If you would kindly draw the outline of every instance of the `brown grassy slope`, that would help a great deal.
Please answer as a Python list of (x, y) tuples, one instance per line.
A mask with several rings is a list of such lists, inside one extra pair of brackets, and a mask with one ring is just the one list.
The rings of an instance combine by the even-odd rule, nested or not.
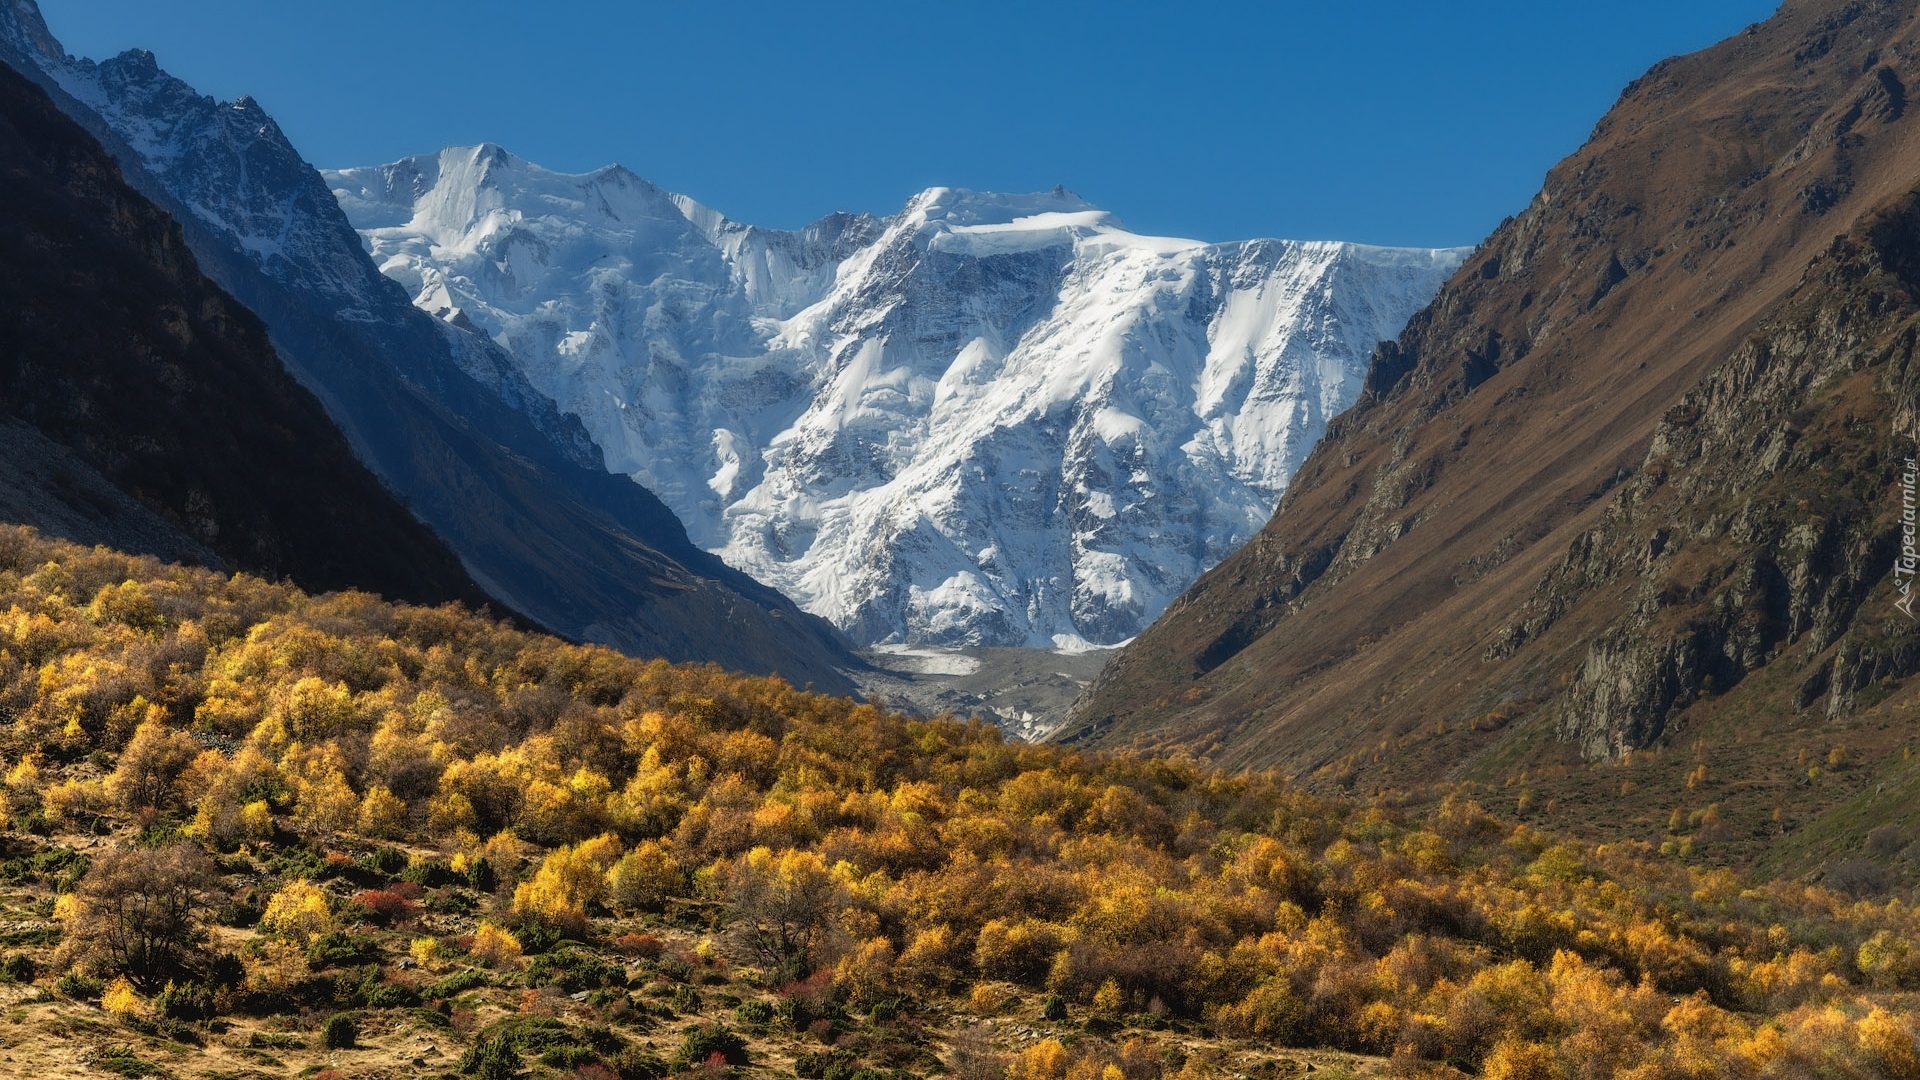
[[(1110, 667), (1077, 706), (1061, 737), (1094, 745), (1189, 746), (1231, 765), (1278, 765), (1302, 775), (1330, 765), (1394, 784), (1468, 777), (1497, 742), (1508, 761), (1577, 761), (1577, 742), (1563, 743), (1557, 705), (1584, 665), (1591, 636), (1621, 619), (1633, 581), (1617, 575), (1557, 614), (1552, 631), (1503, 653), (1494, 646), (1579, 538), (1604, 520), (1610, 490), (1640, 469), (1662, 416), (1742, 343), (1831, 241), (1920, 176), (1920, 145), (1907, 95), (1920, 33), (1912, 4), (1791, 3), (1767, 22), (1703, 52), (1661, 63), (1627, 90), (1581, 150), (1554, 169), (1529, 209), (1503, 224), (1394, 345), (1382, 349), (1363, 401), (1333, 424), (1265, 531), (1197, 585)], [(1450, 726), (1423, 754), (1398, 751), (1399, 739)], [(1526, 732), (1525, 746), (1472, 731), (1476, 724)]]

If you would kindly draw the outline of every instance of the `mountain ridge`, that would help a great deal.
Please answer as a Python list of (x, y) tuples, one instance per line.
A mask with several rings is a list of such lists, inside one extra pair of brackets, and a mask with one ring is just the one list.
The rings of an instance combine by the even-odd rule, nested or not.
[(259, 320), (203, 275), (174, 221), (123, 182), (118, 168), (93, 138), (57, 110), (43, 90), (0, 64), (0, 194), (9, 209), (0, 244), (0, 448), (8, 476), (0, 485), (0, 512), (8, 519), (86, 543), (118, 543), (156, 556), (285, 577), (313, 590), (357, 588), (415, 601), (487, 603), (450, 552), (358, 463), (316, 399), (285, 374)]
[[(1700, 53), (1661, 62), (1625, 90), (1585, 147), (1555, 167), (1528, 210), (1504, 223), (1394, 343), (1381, 347), (1358, 405), (1335, 421), (1263, 534), (1197, 584), (1088, 688), (1059, 736), (1086, 745), (1182, 746), (1239, 767), (1278, 767), (1334, 785), (1516, 780), (1533, 770), (1574, 770), (1554, 790), (1572, 799), (1590, 761), (1631, 761), (1689, 735), (1712, 747), (1753, 737), (1732, 718), (1772, 716), (1785, 747), (1841, 722), (1889, 739), (1860, 688), (1913, 673), (1907, 630), (1884, 620), (1891, 455), (1905, 435), (1891, 419), (1910, 415), (1902, 347), (1862, 344), (1831, 313), (1892, 308), (1898, 288), (1861, 302), (1847, 281), (1879, 273), (1864, 256), (1830, 281), (1836, 243), (1871, 250), (1854, 232), (1907, 194), (1920, 172), (1920, 148), (1903, 89), (1913, 81), (1916, 32), (1911, 5), (1789, 3), (1772, 19)], [(1792, 445), (1840, 447), (1833, 425), (1848, 424), (1883, 440), (1879, 458), (1794, 456)], [(1815, 352), (1882, 380), (1847, 409), (1830, 413), (1824, 388), (1844, 382)], [(1844, 498), (1761, 481), (1771, 467), (1794, 479), (1827, 473)], [(1716, 434), (1742, 418), (1764, 426), (1737, 439)], [(1681, 468), (1674, 456), (1683, 445), (1709, 446)], [(1764, 784), (1740, 796), (1757, 813)], [(1625, 820), (1650, 826), (1651, 812), (1636, 807)], [(1734, 779), (1778, 774), (1772, 761)]]
[(642, 488), (605, 477), (589, 438), (524, 381), (490, 342), (422, 315), (370, 263), (327, 189), (267, 115), (248, 99), (221, 105), (161, 71), (151, 55), (137, 50), (101, 63), (68, 59), (29, 0), (10, 0), (0, 8), (0, 59), (15, 63), (109, 148), (134, 186), (173, 214), (207, 273), (265, 319), (288, 369), (320, 397), (359, 455), (460, 554), (470, 573), (507, 606), (560, 633), (672, 659), (711, 660), (839, 690), (853, 688), (841, 669), (859, 667), (843, 639), (778, 595), (690, 545), (673, 514)]
[(615, 165), (580, 174), (554, 173), (486, 143), (324, 174), (379, 263), (428, 313), (471, 321), (515, 356), (530, 381), (591, 430), (609, 465), (662, 494), (699, 545), (778, 587), (864, 643), (1081, 647), (1129, 638), (1179, 589), (1257, 529), (1320, 424), (1358, 391), (1363, 356), (1420, 304), (1461, 252), (1281, 241), (1222, 244), (1140, 236), (1065, 188), (1024, 195), (929, 187), (888, 218), (836, 213), (791, 233), (745, 224)]

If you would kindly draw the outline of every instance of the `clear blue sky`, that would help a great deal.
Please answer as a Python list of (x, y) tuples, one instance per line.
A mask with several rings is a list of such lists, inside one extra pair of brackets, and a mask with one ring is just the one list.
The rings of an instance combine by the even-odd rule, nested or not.
[(1661, 57), (1708, 45), (1772, 13), (1771, 0), (1440, 0), (1173, 2), (683, 0), (672, 5), (639, 0), (330, 0), (40, 0), (51, 27), (73, 53), (100, 58), (134, 46), (153, 49), (164, 67), (222, 100), (250, 93), (274, 115), (312, 163), (331, 167), (378, 163), (451, 144), (493, 141), (547, 167), (577, 172), (615, 161), (744, 221), (791, 228), (835, 209), (892, 212), (911, 194), (932, 184), (1025, 191), (1065, 184), (1142, 231), (1220, 240), (1263, 235), (1425, 245), (1473, 244), (1529, 200), (1547, 167), (1577, 147), (1624, 85)]

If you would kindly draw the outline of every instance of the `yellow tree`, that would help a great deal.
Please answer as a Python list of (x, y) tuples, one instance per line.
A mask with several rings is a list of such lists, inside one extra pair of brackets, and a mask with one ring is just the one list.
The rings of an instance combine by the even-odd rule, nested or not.
[(261, 920), (262, 929), (294, 939), (304, 946), (333, 928), (333, 918), (325, 892), (305, 879), (296, 879), (275, 893), (269, 900)]
[(731, 863), (726, 882), (726, 898), (746, 927), (753, 946), (775, 966), (797, 974), (805, 968), (824, 924), (837, 888), (823, 859), (813, 852), (789, 849), (776, 853), (764, 846), (751, 849)]
[(545, 858), (533, 878), (516, 886), (513, 905), (516, 913), (533, 916), (556, 922), (576, 922), (585, 917), (587, 906), (606, 898), (608, 869), (620, 857), (620, 843), (612, 834), (604, 834), (576, 845), (560, 847)]
[(107, 778), (107, 794), (125, 809), (162, 808), (174, 801), (174, 783), (201, 752), (201, 746), (186, 733), (169, 730), (164, 722), (164, 709), (152, 706), (118, 759), (117, 769)]

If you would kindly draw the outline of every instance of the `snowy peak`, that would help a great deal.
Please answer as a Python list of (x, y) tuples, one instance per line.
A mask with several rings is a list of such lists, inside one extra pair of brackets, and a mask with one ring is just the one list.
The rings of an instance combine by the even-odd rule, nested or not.
[[(132, 52), (100, 64), (69, 58), (50, 40), (31, 0), (0, 0), (0, 59), (25, 71), (109, 150), (130, 182), (171, 213), (205, 272), (266, 321), (286, 367), (319, 396), (358, 454), (457, 552), (476, 581), (505, 604), (564, 634), (681, 660), (706, 660), (845, 690), (843, 640), (778, 595), (691, 546), (675, 515), (644, 489), (604, 473), (602, 455), (582, 426), (529, 384), (519, 363), (455, 312), (438, 324), (414, 307), (412, 296), (375, 266), (331, 190), (251, 98), (221, 104), (164, 73), (146, 52)], [(540, 174), (494, 146), (479, 152), (409, 161), (362, 186), (361, 210), (386, 215), (391, 228), (434, 217), (416, 212), (415, 201), (437, 190), (491, 211), (441, 228), (442, 238), (464, 243), (476, 219), (544, 213), (526, 186)], [(595, 180), (600, 199), (560, 208), (560, 216), (587, 218), (611, 205), (624, 218), (636, 197), (698, 241), (716, 266), (720, 258), (670, 199), (628, 172), (614, 170)], [(478, 261), (494, 268), (497, 280), (478, 274), (461, 287), (529, 294), (545, 285), (536, 273), (504, 273), (547, 265), (547, 254), (508, 228)], [(466, 169), (457, 185), (440, 176), (443, 161)], [(519, 230), (532, 242), (546, 225)]]
[(34, 0), (0, 0), (0, 40), (24, 57), (39, 61), (64, 62), (66, 54), (49, 30)]
[(918, 249), (965, 256), (977, 256), (1064, 247), (1105, 234), (1131, 236), (1117, 218), (1061, 186), (1044, 193), (1016, 194), (984, 192), (935, 186), (912, 198), (894, 220), (895, 228), (910, 236)]
[(1257, 530), (1326, 421), (1356, 396), (1374, 343), (1394, 336), (1458, 263), (1463, 253), (1276, 241), (1219, 244), (1142, 236), (1066, 188), (1024, 195), (930, 187), (889, 218), (837, 213), (795, 232), (748, 226), (615, 166), (580, 175), (552, 173), (486, 145), (324, 175), (381, 268), (441, 318), (464, 317), (510, 352), (535, 388), (581, 419), (614, 469), (654, 489), (688, 526), (690, 537), (866, 642), (1073, 646), (1116, 643), (1140, 631), (1173, 597)]
[(900, 216), (907, 222), (943, 223), (952, 228), (1008, 225), (1020, 220), (1060, 214), (1106, 216), (1104, 212), (1063, 187), (1057, 187), (1048, 192), (1024, 194), (981, 192), (962, 188), (932, 187), (911, 198)]

